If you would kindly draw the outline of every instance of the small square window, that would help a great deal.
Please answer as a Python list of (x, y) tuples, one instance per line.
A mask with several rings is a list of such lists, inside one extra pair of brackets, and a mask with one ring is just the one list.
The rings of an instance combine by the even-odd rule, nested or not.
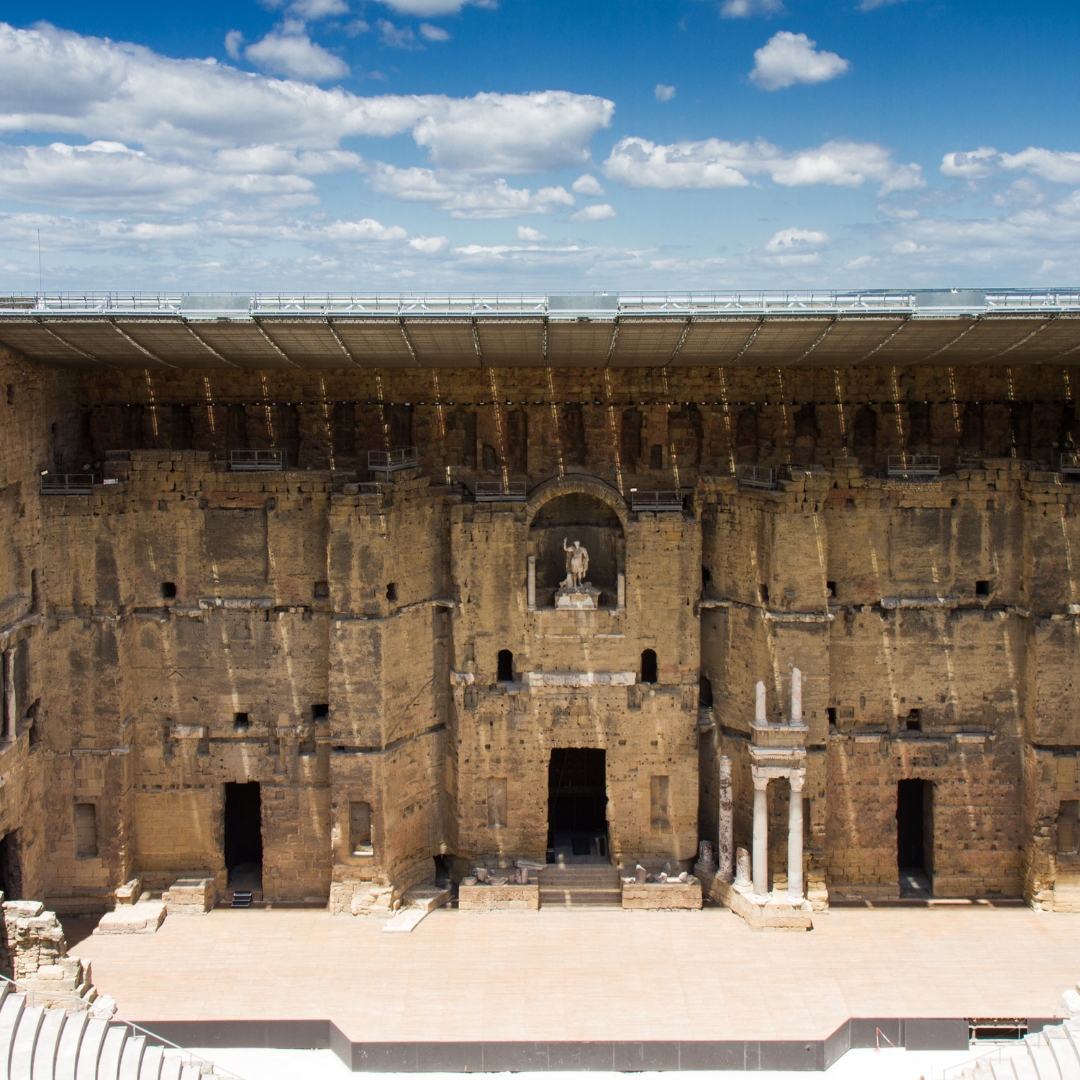
[(828, 596), (835, 598), (837, 595), (837, 585), (835, 581), (826, 581), (826, 588)]
[(163, 599), (174, 599), (177, 595), (177, 585), (173, 582), (162, 582), (161, 587), (161, 594)]
[(329, 714), (329, 704), (325, 703), (318, 703), (311, 706), (312, 716), (313, 721), (317, 722), (322, 721), (327, 719)]
[(837, 709), (834, 707), (828, 707), (826, 710), (829, 726), (835, 726), (837, 722)]
[(249, 713), (245, 712), (236, 712), (234, 715), (234, 730), (246, 732), (250, 727)]
[(99, 857), (96, 812), (96, 805), (91, 803), (77, 803), (74, 807), (74, 827), (76, 854), (76, 858), (94, 858)]
[(976, 596), (980, 598), (989, 598), (991, 594), (991, 582), (987, 580), (978, 580), (975, 584), (975, 588)]
[(317, 581), (314, 583), (313, 594), (314, 598), (319, 599), (324, 599), (329, 598), (329, 585), (327, 581)]
[(905, 722), (906, 731), (921, 731), (921, 714), (919, 709), (911, 709)]

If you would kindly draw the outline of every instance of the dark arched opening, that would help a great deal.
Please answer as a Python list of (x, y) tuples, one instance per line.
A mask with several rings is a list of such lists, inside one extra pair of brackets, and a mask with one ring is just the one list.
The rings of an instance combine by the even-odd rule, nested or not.
[(503, 649), (498, 652), (497, 663), (497, 681), (502, 682), (510, 682), (514, 681), (513, 655), (510, 650)]
[(713, 704), (713, 693), (711, 681), (705, 675), (701, 675), (699, 679), (699, 708), (712, 708)]
[(655, 651), (651, 649), (645, 649), (641, 655), (640, 682), (645, 683), (652, 684), (657, 682), (657, 656)]

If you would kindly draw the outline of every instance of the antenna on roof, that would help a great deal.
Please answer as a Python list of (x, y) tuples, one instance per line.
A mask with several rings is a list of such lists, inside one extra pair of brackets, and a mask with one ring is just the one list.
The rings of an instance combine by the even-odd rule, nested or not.
[(42, 262), (41, 247), (40, 228), (37, 228), (37, 235), (38, 256), (39, 270), (39, 297), (43, 295), (42, 280)]

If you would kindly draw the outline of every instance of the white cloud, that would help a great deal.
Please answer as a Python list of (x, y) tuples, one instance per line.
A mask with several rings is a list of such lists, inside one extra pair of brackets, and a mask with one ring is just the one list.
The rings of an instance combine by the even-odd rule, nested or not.
[(984, 179), (1003, 172), (1023, 172), (1053, 183), (1070, 184), (1080, 184), (1080, 152), (1054, 151), (1043, 148), (1030, 147), (1016, 154), (1000, 153), (992, 147), (981, 147), (975, 150), (951, 152), (944, 155), (940, 170), (946, 177), (971, 180)]
[(895, 164), (888, 150), (877, 145), (834, 140), (817, 148), (788, 153), (764, 141), (733, 143), (718, 139), (670, 144), (656, 144), (639, 137), (627, 137), (616, 144), (602, 167), (606, 176), (629, 187), (686, 190), (709, 190), (748, 186), (751, 177), (766, 175), (782, 186), (826, 185), (856, 187), (868, 181), (881, 182), (881, 194), (924, 186), (920, 166)]
[(247, 47), (244, 52), (245, 57), (262, 70), (292, 78), (320, 81), (343, 77), (349, 73), (349, 66), (341, 59), (311, 40), (306, 34), (297, 32), (283, 33), (275, 30), (267, 34), (259, 41)]
[(480, 93), (469, 99), (441, 99), (439, 111), (434, 110), (416, 124), (412, 132), (416, 143), (429, 149), (433, 163), (445, 168), (522, 173), (547, 171), (588, 163), (590, 139), (601, 129), (610, 125), (615, 103), (604, 99), (561, 91), (546, 91), (519, 95)]
[(604, 190), (594, 175), (586, 173), (576, 179), (571, 186), (573, 191), (578, 194), (587, 197), (599, 197), (605, 194)]
[(419, 31), (422, 37), (429, 41), (436, 42), (444, 42), (450, 40), (451, 36), (448, 31), (440, 27), (427, 23), (421, 23), (419, 26)]
[(616, 211), (607, 203), (590, 205), (585, 207), (570, 216), (569, 220), (577, 222), (598, 221), (610, 219), (616, 217)]
[[(561, 91), (518, 95), (481, 94), (464, 100), (437, 95), (359, 97), (339, 88), (324, 90), (307, 83), (256, 76), (225, 65), (164, 57), (143, 47), (83, 36), (44, 25), (22, 31), (0, 22), (0, 132), (35, 131), (117, 141), (152, 152), (185, 155), (232, 146), (270, 144), (301, 149), (333, 149), (350, 136), (386, 137), (411, 132), (439, 164), (507, 173), (541, 171), (588, 162), (591, 137), (612, 121), (613, 101)], [(332, 64), (343, 63), (328, 53)]]
[(492, 219), (537, 214), (550, 214), (575, 204), (573, 196), (562, 187), (544, 187), (534, 192), (528, 188), (511, 188), (502, 177), (492, 182), (478, 182), (473, 174), (438, 171), (417, 167), (401, 168), (377, 162), (372, 169), (370, 183), (375, 190), (405, 201), (431, 202), (455, 218), (476, 219)]
[(951, 152), (944, 155), (940, 169), (944, 175), (952, 178), (973, 179), (981, 179), (993, 174), (998, 155), (997, 151), (990, 147), (981, 147), (976, 150), (967, 152)]
[(388, 20), (382, 19), (376, 23), (381, 35), (381, 41), (383, 45), (393, 48), (412, 49), (419, 47), (415, 40), (415, 36), (411, 28), (407, 27), (399, 28)]
[(471, 1), (477, 7), (492, 9), (498, 6), (495, 0), (382, 0), (385, 4), (401, 14), (423, 18), (457, 13)]
[(349, 9), (345, 0), (293, 0), (288, 9), (290, 13), (297, 18), (306, 21), (316, 21), (320, 19), (348, 14)]
[(661, 102), (670, 102), (676, 95), (676, 86), (657, 83), (654, 89), (654, 95), (656, 99)]
[(762, 47), (754, 51), (755, 65), (750, 75), (750, 80), (766, 90), (775, 90), (789, 87), (797, 83), (813, 84), (834, 79), (848, 70), (850, 63), (835, 53), (815, 50), (816, 43), (803, 34), (779, 31)]
[(417, 236), (408, 241), (410, 247), (425, 254), (435, 254), (445, 249), (449, 243), (448, 238), (444, 236), (433, 237)]
[(724, 0), (721, 9), (721, 16), (727, 18), (746, 18), (758, 15), (768, 16), (783, 11), (783, 5), (782, 0)]
[(239, 61), (241, 54), (241, 46), (244, 40), (244, 36), (242, 32), (238, 30), (230, 30), (225, 37), (224, 42), (226, 53), (234, 60)]
[(823, 231), (809, 230), (794, 228), (788, 228), (779, 231), (766, 243), (765, 248), (769, 253), (782, 253), (820, 247), (829, 241), (829, 235)]
[(518, 240), (533, 243), (542, 243), (548, 241), (548, 236), (533, 228), (526, 226), (518, 226), (516, 231)]
[(861, 0), (856, 9), (864, 12), (901, 2), (905, 0)]

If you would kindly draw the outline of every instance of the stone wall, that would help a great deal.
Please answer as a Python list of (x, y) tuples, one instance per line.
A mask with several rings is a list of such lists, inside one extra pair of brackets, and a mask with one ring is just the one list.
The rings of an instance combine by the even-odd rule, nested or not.
[[(0, 838), (14, 831), (22, 894), (71, 911), (107, 907), (115, 888), (136, 874), (157, 891), (181, 876), (214, 876), (224, 888), (224, 784), (260, 783), (265, 897), (281, 903), (330, 898), (334, 910), (389, 909), (410, 885), (435, 876), (435, 858), (543, 857), (547, 842), (547, 768), (553, 748), (605, 749), (610, 845), (614, 857), (692, 859), (698, 838), (716, 838), (718, 755), (733, 757), (736, 843), (749, 844), (752, 794), (747, 751), (755, 681), (766, 681), (770, 717), (785, 715), (792, 667), (805, 672), (807, 883), (843, 896), (895, 896), (897, 782), (916, 778), (933, 784), (933, 887), (939, 895), (1019, 895), (1057, 909), (1080, 905), (1080, 853), (1060, 850), (1068, 808), (1080, 801), (1074, 680), (1080, 598), (1073, 555), (1078, 542), (1075, 489), (1050, 470), (1057, 444), (1076, 436), (1075, 369), (998, 367), (823, 370), (718, 368), (591, 370), (140, 372), (47, 370), (3, 360), (0, 499), (7, 528), (0, 549), (0, 646), (12, 645), (17, 737), (0, 747)], [(542, 554), (537, 514), (594, 534), (626, 588), (622, 608), (609, 582), (597, 611), (559, 611), (527, 597), (528, 556)], [(38, 496), (39, 471), (93, 465), (118, 482), (83, 496)], [(367, 450), (415, 443), (421, 468), (377, 489), (365, 487)], [(939, 453), (943, 478), (915, 484), (879, 478), (889, 453)], [(284, 446), (294, 467), (270, 474), (228, 472), (230, 448)], [(528, 477), (529, 503), (483, 505), (470, 497), (474, 482)], [(787, 786), (770, 785), (771, 865), (785, 868)], [(634, 511), (631, 488), (687, 490), (686, 513)], [(740, 461), (781, 467), (776, 491), (740, 489), (731, 473)], [(668, 777), (666, 823), (656, 824), (650, 805), (651, 777)], [(507, 818), (493, 825), (488, 803), (490, 781), (505, 782)], [(643, 650), (657, 653), (657, 683), (641, 682)], [(358, 807), (370, 814), (370, 843), (353, 837)], [(498, 677), (499, 650), (512, 652), (512, 679)]]

